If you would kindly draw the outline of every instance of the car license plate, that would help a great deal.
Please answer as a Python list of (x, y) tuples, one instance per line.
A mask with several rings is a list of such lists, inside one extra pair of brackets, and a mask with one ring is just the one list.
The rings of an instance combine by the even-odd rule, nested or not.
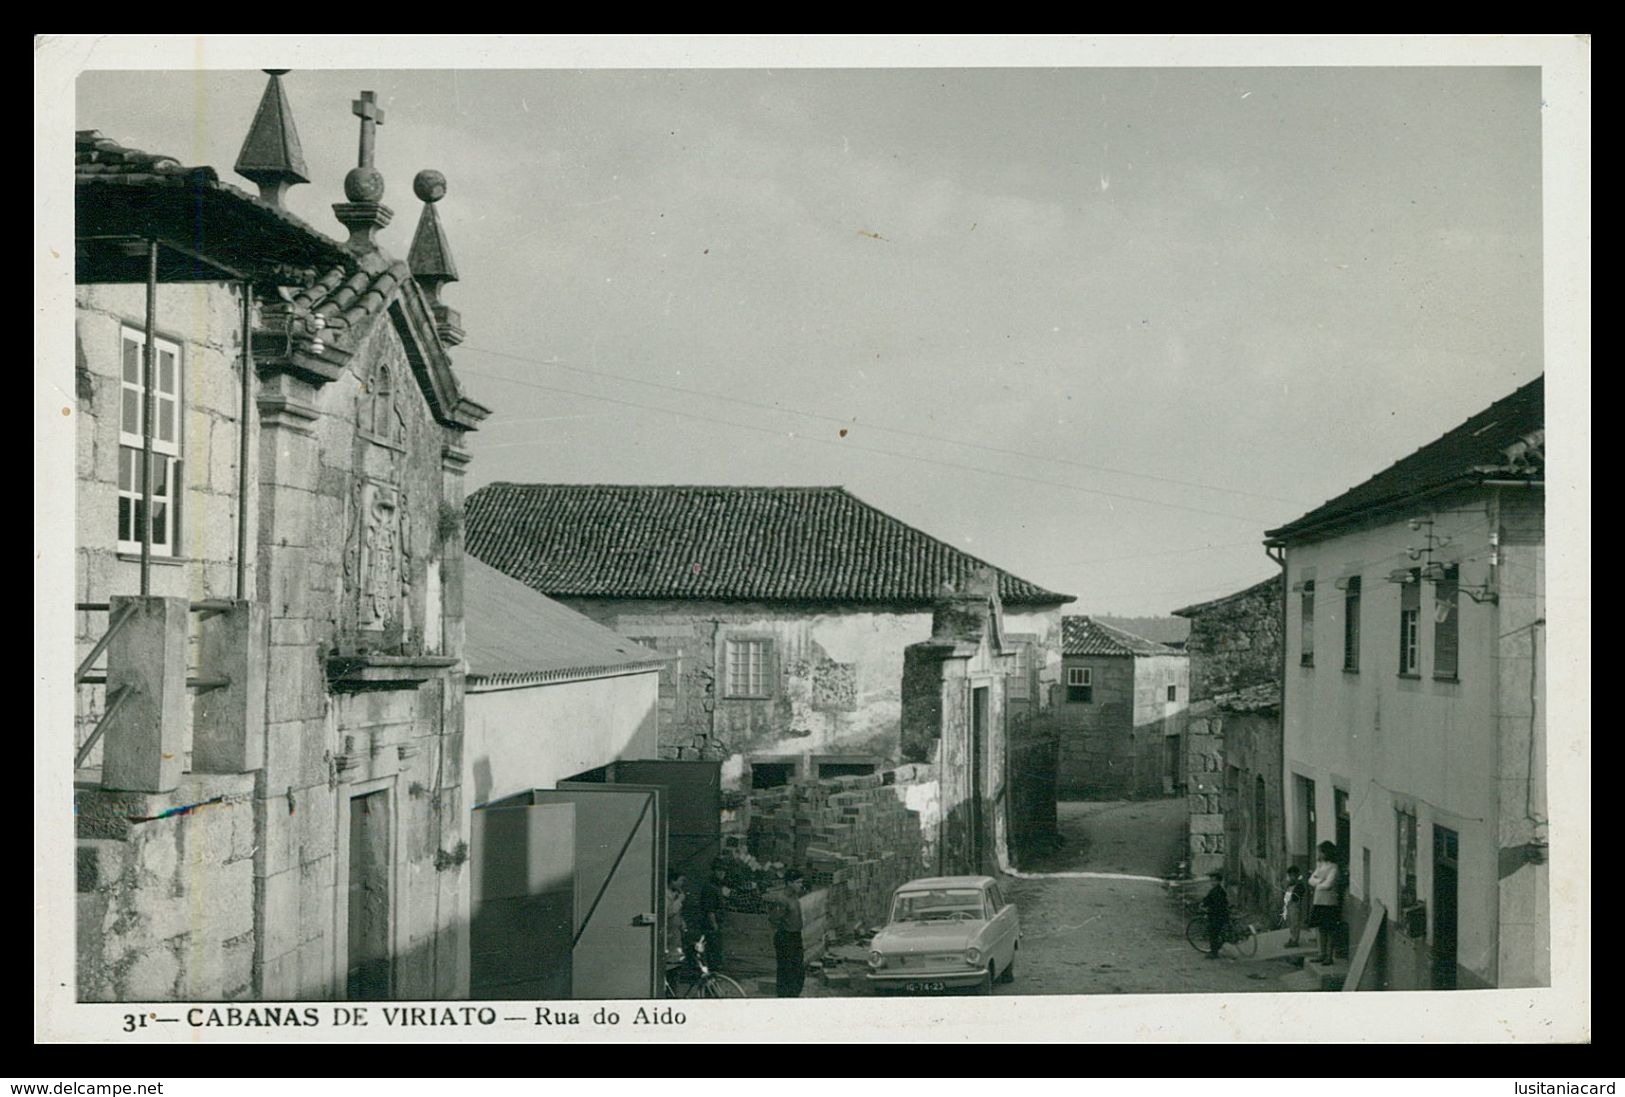
[(939, 991), (946, 989), (944, 983), (940, 981), (925, 981), (923, 982), (911, 982), (906, 985), (906, 991), (913, 993)]

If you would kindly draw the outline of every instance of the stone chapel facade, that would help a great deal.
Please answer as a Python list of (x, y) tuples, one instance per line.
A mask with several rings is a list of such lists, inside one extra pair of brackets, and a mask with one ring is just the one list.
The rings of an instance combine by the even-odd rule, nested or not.
[(257, 199), (197, 169), (83, 131), (76, 146), (79, 443), (76, 593), (80, 659), (75, 777), (79, 997), (84, 1001), (439, 998), (466, 995), (468, 971), (459, 918), (469, 870), (462, 774), (462, 476), (470, 456), (461, 441), (489, 412), (462, 392), (448, 353), (462, 339), (459, 316), (439, 301), (440, 286), (458, 277), (434, 205), (446, 192), (439, 172), (420, 172), (413, 188), (424, 204), (409, 262), (386, 256), (374, 236), (391, 218), (370, 150), (382, 114), (367, 91), (357, 103), (363, 151), (333, 211), (351, 235), (340, 245), (282, 208), (282, 192), (307, 180), (280, 73), (272, 75), (236, 169), (261, 187)]

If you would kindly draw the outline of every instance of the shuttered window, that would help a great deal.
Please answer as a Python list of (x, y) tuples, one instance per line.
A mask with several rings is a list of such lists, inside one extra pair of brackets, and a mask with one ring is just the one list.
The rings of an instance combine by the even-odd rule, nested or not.
[(1344, 597), (1344, 654), (1343, 669), (1350, 671), (1359, 671), (1359, 661), (1361, 597), (1362, 591), (1361, 576), (1351, 576), (1346, 582)]
[(1459, 569), (1457, 565), (1446, 565), (1435, 585), (1434, 663), (1433, 672), (1435, 678), (1455, 679), (1458, 673), (1459, 625)]
[(1314, 666), (1314, 626), (1315, 604), (1315, 584), (1313, 580), (1306, 580), (1303, 584), (1301, 596), (1301, 646), (1300, 665), (1307, 666)]

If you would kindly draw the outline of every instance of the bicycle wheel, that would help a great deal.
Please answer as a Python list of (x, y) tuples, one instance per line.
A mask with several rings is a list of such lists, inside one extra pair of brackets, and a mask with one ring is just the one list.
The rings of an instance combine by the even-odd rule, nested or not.
[(1191, 919), (1186, 928), (1186, 937), (1191, 946), (1199, 952), (1204, 952), (1208, 951), (1207, 921), (1205, 915), (1199, 914)]
[(743, 998), (748, 997), (741, 985), (731, 978), (723, 974), (712, 972), (690, 988), (686, 997), (693, 998)]
[(1256, 954), (1258, 947), (1258, 940), (1254, 928), (1250, 925), (1239, 925), (1234, 931), (1234, 936), (1231, 943), (1237, 954), (1244, 958), (1251, 957)]

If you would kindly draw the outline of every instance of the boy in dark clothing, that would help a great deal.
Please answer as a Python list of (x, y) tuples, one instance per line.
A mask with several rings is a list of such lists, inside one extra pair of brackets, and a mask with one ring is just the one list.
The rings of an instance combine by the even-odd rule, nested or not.
[(723, 949), (721, 924), (727, 892), (725, 864), (719, 859), (712, 864), (708, 879), (701, 887), (698, 898), (698, 910), (700, 930), (706, 941), (706, 953), (712, 967), (719, 967), (722, 961)]
[(1206, 917), (1210, 949), (1207, 958), (1218, 958), (1220, 949), (1225, 939), (1230, 919), (1230, 911), (1228, 895), (1224, 885), (1222, 873), (1216, 872), (1211, 874), (1214, 884), (1202, 901), (1202, 907)]
[(774, 941), (776, 960), (776, 997), (799, 997), (803, 989), (805, 974), (800, 897), (805, 892), (804, 877), (799, 870), (791, 869), (786, 872), (783, 889), (775, 898), (768, 915), (770, 923), (774, 929)]

